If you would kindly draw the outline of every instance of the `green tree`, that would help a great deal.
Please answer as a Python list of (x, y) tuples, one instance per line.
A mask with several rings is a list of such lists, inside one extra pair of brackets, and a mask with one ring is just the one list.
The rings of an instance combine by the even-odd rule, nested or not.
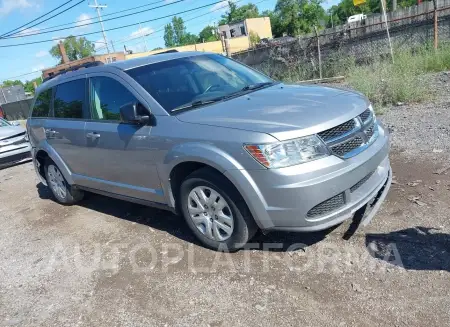
[[(94, 55), (95, 51), (94, 43), (88, 40), (84, 37), (77, 38), (73, 36), (69, 36), (63, 41), (63, 45), (66, 51), (66, 53), (70, 61), (81, 59), (87, 57)], [(54, 57), (61, 60), (60, 61), (62, 64), (62, 57), (58, 45), (54, 45), (50, 50), (50, 54)]]
[(183, 19), (180, 17), (176, 16), (172, 18), (172, 28), (173, 26), (175, 44), (178, 46), (184, 45), (183, 42), (184, 37), (186, 33), (186, 30)]
[(325, 11), (321, 5), (321, 0), (278, 0), (276, 5), (274, 14), (278, 16), (281, 30), (289, 35), (296, 36), (305, 33), (313, 32), (314, 26), (322, 26), (322, 22), (324, 22), (326, 17)]
[(261, 40), (259, 36), (256, 32), (252, 31), (250, 31), (249, 34), (250, 45), (253, 47), (255, 47)]
[(217, 34), (215, 30), (215, 27), (209, 25), (205, 27), (204, 27), (200, 33), (199, 34), (199, 42), (206, 42), (215, 41), (219, 40), (219, 36)]
[(25, 92), (29, 92), (34, 93), (35, 89), (34, 87), (34, 83), (32, 82), (36, 82), (36, 84), (38, 87), (41, 83), (42, 85), (42, 79), (39, 77), (36, 78), (25, 82), (24, 87)]
[(0, 85), (3, 87), (8, 87), (18, 85), (23, 85), (23, 83), (19, 80), (6, 80)]
[(196, 35), (186, 32), (186, 30), (183, 19), (176, 16), (172, 18), (172, 22), (166, 25), (164, 33), (164, 39), (166, 47), (171, 47), (180, 46), (197, 43), (198, 39)]
[(175, 41), (175, 37), (173, 28), (171, 24), (172, 23), (170, 23), (166, 25), (164, 29), (164, 36), (165, 46), (168, 47), (172, 47), (176, 46)]
[(228, 1), (229, 9), (226, 13), (222, 15), (220, 22), (219, 20), (219, 25), (223, 25), (232, 23), (244, 20), (248, 18), (255, 18), (260, 17), (258, 7), (254, 4), (250, 3), (239, 7), (232, 1)]

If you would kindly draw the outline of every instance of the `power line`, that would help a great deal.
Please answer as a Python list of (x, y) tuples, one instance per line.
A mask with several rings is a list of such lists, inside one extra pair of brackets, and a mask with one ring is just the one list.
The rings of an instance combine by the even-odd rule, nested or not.
[[(66, 2), (57, 7), (42, 15), (29, 22), (18, 27), (12, 30), (1, 35), (0, 36), (1, 37), (5, 36), (6, 35), (11, 35), (11, 33), (16, 31), (36, 21), (55, 11), (72, 1), (74, 0), (70, 0)], [(14, 34), (16, 34), (15, 32)]]
[[(163, 19), (166, 18), (171, 17), (203, 8), (217, 4), (223, 2), (220, 0), (209, 4), (179, 12), (174, 14), (170, 14), (165, 16), (161, 16), (156, 18), (140, 22), (142, 24)], [(0, 48), (14, 47), (34, 44), (38, 44), (47, 42), (51, 42), (64, 39), (66, 37), (60, 37), (56, 38), (31, 42), (21, 43), (18, 44), (0, 45)], [(125, 28), (139, 25), (139, 21), (138, 23), (134, 23), (126, 25), (113, 28), (105, 29), (105, 31), (111, 31)], [(79, 37), (89, 35), (101, 33), (101, 31), (96, 31), (94, 32), (86, 33), (74, 35), (70, 35), (74, 37)]]
[[(60, 12), (49, 17), (44, 20), (33, 25), (27, 27), (27, 29), (29, 29), (45, 22), (67, 11), (84, 2), (86, 0), (80, 0), (80, 1), (73, 5)], [(16, 36), (7, 35), (7, 37), (2, 37), (3, 39), (12, 38), (22, 37), (34, 35), (35, 34), (26, 34), (28, 35)]]
[(4, 81), (7, 80), (11, 80), (21, 77), (33, 74), (38, 74), (36, 73), (43, 74), (39, 71), (32, 71), (34, 72), (24, 73), (26, 74), (17, 75), (15, 76), (2, 79), (0, 80)]
[[(213, 12), (218, 11), (226, 7), (228, 7), (228, 4), (224, 4), (226, 5), (217, 8), (201, 15), (197, 16), (184, 20), (184, 22), (186, 22), (208, 15)], [(132, 41), (141, 37), (141, 35), (134, 37), (121, 41), (115, 41), (114, 44), (118, 44), (117, 43), (121, 44), (127, 42)], [(156, 30), (144, 35), (144, 36), (148, 36), (160, 32), (165, 29), (164, 28), (165, 25), (166, 24), (162, 25), (157, 29)], [(97, 51), (98, 51), (105, 49), (107, 47), (103, 46), (97, 49)], [(234, 3), (238, 3), (244, 0), (236, 0), (238, 1), (234, 1)], [(260, 3), (268, 0), (264, 0), (259, 2)], [(139, 43), (135, 43), (135, 44), (139, 44), (142, 42), (137, 42)], [(153, 38), (148, 38), (151, 39), (155, 39)]]
[[(151, 5), (163, 2), (166, 2), (166, 0), (160, 0), (151, 3), (131, 8), (115, 12), (102, 15), (102, 17), (105, 17), (119, 14), (120, 13), (129, 11), (137, 9)], [(66, 23), (52, 26), (40, 29), (43, 31), (59, 27), (71, 25), (76, 24), (87, 21), (91, 21), (93, 19), (89, 18), (85, 18), (87, 19), (83, 19), (75, 21), (70, 23)], [(78, 26), (74, 26), (72, 27), (76, 27)], [(13, 35), (16, 34), (15, 32)]]
[[(168, 3), (166, 3), (163, 5), (158, 6), (136, 12), (123, 15), (116, 17), (105, 19), (104, 18), (103, 22), (107, 21), (114, 20), (130, 16), (153, 10), (183, 2), (188, 0), (178, 0)], [(74, 27), (65, 27), (67, 28), (63, 28), (46, 31), (23, 35), (10, 36), (4, 39), (20, 38), (44, 34), (61, 31), (64, 30), (72, 29)], [(90, 25), (97, 24), (100, 22), (92, 22), (84, 24), (77, 26), (78, 27), (84, 27)], [(79, 1), (83, 3), (84, 0)]]

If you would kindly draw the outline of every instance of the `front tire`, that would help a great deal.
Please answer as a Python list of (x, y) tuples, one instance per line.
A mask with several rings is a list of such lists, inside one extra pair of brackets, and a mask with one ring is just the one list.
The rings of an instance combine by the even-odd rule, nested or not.
[(68, 184), (66, 180), (57, 166), (52, 160), (48, 159), (45, 164), (45, 174), (47, 183), (56, 201), (61, 204), (66, 205), (72, 205), (78, 202), (83, 198), (84, 194), (82, 191), (74, 189), (71, 185)]
[(194, 172), (187, 177), (182, 184), (180, 190), (179, 204), (184, 217), (189, 227), (203, 245), (214, 250), (229, 251), (234, 251), (244, 246), (255, 234), (257, 230), (256, 223), (251, 215), (245, 202), (240, 194), (229, 180), (219, 173), (210, 168), (203, 168)]

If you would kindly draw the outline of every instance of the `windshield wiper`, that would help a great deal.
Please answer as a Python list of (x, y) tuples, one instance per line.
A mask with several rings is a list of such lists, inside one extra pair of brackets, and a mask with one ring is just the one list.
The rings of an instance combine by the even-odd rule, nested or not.
[(241, 91), (245, 91), (258, 89), (260, 88), (274, 84), (273, 82), (265, 82), (261, 83), (257, 83), (248, 85), (242, 88)]
[(201, 100), (192, 102), (178, 107), (171, 110), (171, 112), (181, 111), (181, 110), (193, 108), (198, 107), (212, 103), (216, 102), (221, 100), (223, 98), (216, 98), (218, 99), (205, 100)]

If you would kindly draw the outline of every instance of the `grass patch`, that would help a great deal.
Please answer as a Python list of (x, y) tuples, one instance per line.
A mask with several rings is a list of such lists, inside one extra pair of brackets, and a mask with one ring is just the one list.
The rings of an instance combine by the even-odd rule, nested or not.
[(424, 46), (417, 49), (394, 52), (394, 63), (387, 59), (378, 61), (366, 66), (355, 66), (347, 71), (346, 77), (350, 86), (363, 93), (373, 102), (377, 108), (400, 102), (418, 102), (427, 100), (433, 97), (433, 91), (425, 73), (442, 71), (450, 69), (450, 44), (443, 44), (436, 52), (431, 46)]

